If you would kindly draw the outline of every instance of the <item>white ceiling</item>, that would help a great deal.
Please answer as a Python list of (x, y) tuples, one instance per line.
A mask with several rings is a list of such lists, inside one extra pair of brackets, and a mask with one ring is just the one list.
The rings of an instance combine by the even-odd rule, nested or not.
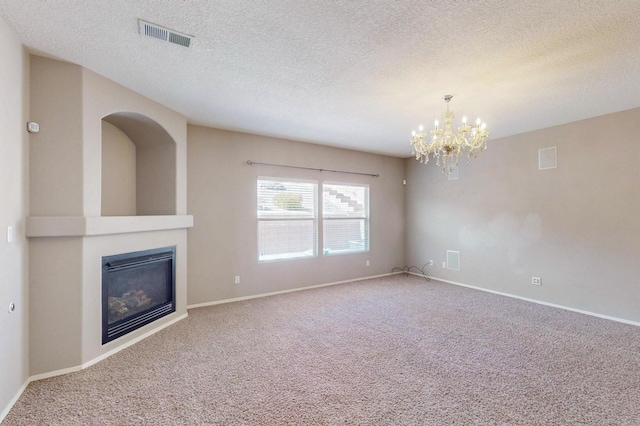
[[(79, 64), (186, 115), (191, 123), (405, 157), (410, 156), (409, 132), (421, 122), (428, 126), (446, 109), (442, 95), (454, 94), (451, 106), (457, 117), (480, 115), (496, 138), (640, 106), (640, 0), (516, 0), (494, 1), (412, 0), (161, 0), (0, 0), (0, 15), (18, 33), (29, 50)], [(196, 36), (193, 50), (138, 35), (138, 18)]]

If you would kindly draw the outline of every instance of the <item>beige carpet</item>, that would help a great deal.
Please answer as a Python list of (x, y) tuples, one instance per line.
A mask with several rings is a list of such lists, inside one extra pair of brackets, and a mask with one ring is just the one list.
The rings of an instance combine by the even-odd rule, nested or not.
[(593, 425), (640, 425), (640, 328), (411, 276), (398, 275), (390, 277), (192, 310), (188, 318), (83, 371), (30, 384), (2, 424), (11, 425), (188, 425), (207, 424), (230, 425)]

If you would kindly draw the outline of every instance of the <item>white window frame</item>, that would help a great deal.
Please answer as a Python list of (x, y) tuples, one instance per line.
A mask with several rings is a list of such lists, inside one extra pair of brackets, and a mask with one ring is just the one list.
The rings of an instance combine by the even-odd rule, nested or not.
[[(274, 177), (259, 176), (256, 181), (256, 213), (257, 223), (256, 227), (257, 233), (257, 255), (259, 263), (282, 261), (296, 259), (301, 259), (317, 257), (318, 249), (318, 230), (319, 182), (316, 180), (310, 180)], [(265, 217), (260, 217), (260, 186), (263, 181), (268, 181), (285, 185), (288, 183), (300, 183), (313, 185), (313, 217), (308, 217), (292, 215), (290, 217), (283, 216), (271, 218)], [(266, 222), (281, 222), (285, 223), (291, 221), (308, 221), (313, 223), (312, 249), (312, 253), (302, 252), (291, 252), (288, 254), (270, 256), (261, 254), (261, 235), (260, 231), (261, 223)]]
[[(322, 184), (321, 198), (322, 214), (322, 251), (323, 255), (328, 256), (343, 255), (361, 253), (365, 253), (370, 251), (370, 188), (369, 184), (343, 182), (325, 181)], [(364, 210), (362, 216), (342, 217), (331, 217), (325, 210), (325, 185), (352, 187), (360, 187), (365, 189), (364, 200)], [(334, 220), (346, 220), (363, 221), (364, 225), (364, 246), (360, 249), (331, 250), (327, 247), (326, 234), (327, 224)]]

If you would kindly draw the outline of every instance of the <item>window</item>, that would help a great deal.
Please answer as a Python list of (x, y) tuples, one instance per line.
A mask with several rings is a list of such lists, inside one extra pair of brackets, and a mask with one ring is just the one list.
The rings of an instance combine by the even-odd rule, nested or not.
[(259, 177), (257, 183), (258, 253), (259, 261), (312, 257), (317, 255), (317, 182), (313, 181), (289, 180), (277, 178), (267, 178)]
[(369, 251), (369, 185), (351, 185), (323, 183), (323, 254), (334, 254), (364, 252)]

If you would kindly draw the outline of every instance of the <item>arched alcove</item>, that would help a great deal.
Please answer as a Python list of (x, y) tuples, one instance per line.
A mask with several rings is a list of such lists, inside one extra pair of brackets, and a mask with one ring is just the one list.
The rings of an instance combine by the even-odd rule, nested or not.
[(142, 114), (130, 112), (118, 112), (102, 118), (102, 177), (101, 216), (176, 215), (176, 143), (166, 130), (158, 123)]

